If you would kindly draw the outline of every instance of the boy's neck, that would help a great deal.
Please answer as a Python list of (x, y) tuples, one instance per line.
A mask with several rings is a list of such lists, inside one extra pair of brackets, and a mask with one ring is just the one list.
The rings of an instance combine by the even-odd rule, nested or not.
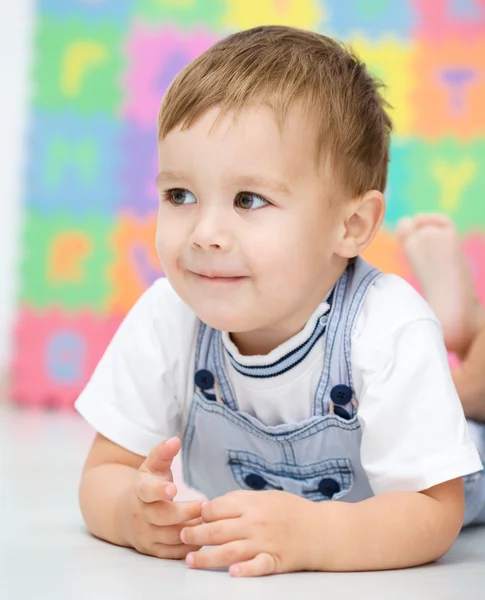
[(260, 329), (244, 332), (230, 333), (231, 339), (238, 349), (240, 354), (244, 356), (266, 355), (276, 348), (290, 339), (304, 329), (306, 324), (319, 305), (334, 286), (343, 273), (344, 269), (328, 288), (320, 295), (318, 300), (311, 305), (307, 306), (305, 311), (300, 313), (293, 318), (283, 322), (276, 323)]
[(298, 333), (304, 328), (306, 322), (294, 326), (280, 327), (276, 326), (247, 332), (230, 333), (231, 339), (238, 349), (241, 355), (247, 356), (260, 355), (266, 355)]

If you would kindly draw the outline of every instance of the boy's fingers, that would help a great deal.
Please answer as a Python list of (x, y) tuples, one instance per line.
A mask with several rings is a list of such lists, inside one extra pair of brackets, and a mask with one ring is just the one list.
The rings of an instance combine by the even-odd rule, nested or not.
[[(150, 537), (158, 543), (170, 545), (179, 545), (181, 542), (181, 529), (192, 529), (193, 525), (191, 526), (187, 523), (181, 523), (181, 524), (166, 526), (156, 526), (152, 524), (150, 526)], [(197, 520), (195, 519), (189, 522), (194, 524)]]
[(163, 527), (172, 525), (183, 524), (194, 519), (200, 518), (201, 510), (199, 501), (192, 501), (188, 502), (160, 502), (147, 504), (145, 510), (145, 515), (147, 520), (154, 525)]
[(174, 545), (168, 545), (161, 543), (155, 543), (151, 552), (150, 553), (159, 558), (168, 559), (184, 559), (190, 551), (198, 551), (200, 547), (188, 546), (184, 544)]
[(195, 501), (175, 502), (168, 505), (169, 520), (173, 520), (173, 524), (184, 523), (201, 517), (201, 512), (200, 501)]
[(161, 474), (169, 473), (174, 457), (178, 454), (181, 444), (179, 437), (175, 437), (163, 442), (162, 442), (153, 448), (139, 469), (140, 471)]
[[(201, 504), (201, 509), (203, 521), (206, 523), (227, 519), (240, 517), (242, 514), (244, 503), (244, 496), (242, 496), (242, 492), (232, 492), (216, 498), (209, 502), (203, 501)], [(246, 492), (249, 493), (257, 493), (255, 492)]]
[(138, 484), (138, 498), (145, 503), (151, 503), (159, 501), (172, 501), (177, 492), (176, 486), (171, 482), (166, 482), (154, 476), (150, 473), (139, 473), (140, 478)]
[(203, 524), (203, 522), (202, 518), (199, 517), (186, 522), (183, 525), (186, 527), (190, 527), (197, 526)]

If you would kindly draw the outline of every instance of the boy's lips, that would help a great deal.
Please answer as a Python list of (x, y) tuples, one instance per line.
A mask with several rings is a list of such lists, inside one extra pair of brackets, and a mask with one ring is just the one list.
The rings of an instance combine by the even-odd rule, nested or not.
[(247, 278), (247, 276), (229, 274), (225, 273), (215, 272), (204, 272), (192, 271), (192, 273), (198, 277), (211, 281), (236, 281), (241, 280)]

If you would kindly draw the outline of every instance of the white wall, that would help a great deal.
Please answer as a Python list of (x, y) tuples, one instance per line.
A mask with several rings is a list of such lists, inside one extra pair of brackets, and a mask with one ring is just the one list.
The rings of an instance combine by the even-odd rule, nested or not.
[(30, 90), (28, 84), (31, 65), (31, 48), (30, 44), (34, 21), (35, 0), (3, 0), (0, 6), (0, 375), (6, 366), (11, 346), (10, 335), (14, 317), (15, 304), (18, 287), (17, 266), (19, 259), (19, 233), (21, 222), (21, 207), (24, 160), (26, 146), (25, 139)]

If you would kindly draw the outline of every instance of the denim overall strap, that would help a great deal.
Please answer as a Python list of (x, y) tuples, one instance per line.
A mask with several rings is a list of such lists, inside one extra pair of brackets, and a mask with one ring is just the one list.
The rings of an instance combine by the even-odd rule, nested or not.
[[(325, 348), (324, 367), (314, 396), (314, 414), (319, 416), (329, 413), (331, 401), (330, 392), (336, 384), (349, 387), (354, 395), (351, 362), (351, 340), (357, 319), (368, 291), (381, 272), (359, 257), (349, 266), (337, 283), (334, 294), (334, 300), (327, 324), (327, 330), (324, 338), (325, 342)], [(351, 416), (355, 416), (355, 406), (351, 412)]]
[(344, 353), (346, 364), (346, 372), (349, 378), (349, 385), (354, 391), (353, 383), (351, 361), (351, 346), (352, 336), (355, 329), (357, 318), (364, 302), (368, 291), (375, 281), (383, 273), (360, 259), (355, 267), (359, 281), (358, 287), (352, 295), (350, 306), (347, 315), (343, 339), (344, 345)]
[[(237, 405), (234, 391), (225, 371), (224, 364), (224, 349), (221, 331), (213, 329), (201, 321), (199, 329), (195, 357), (195, 372), (202, 370), (207, 370), (214, 375), (214, 385), (219, 385), (219, 391), (226, 405), (233, 410), (237, 410)], [(215, 390), (212, 386), (207, 388), (203, 391), (204, 395), (215, 400)]]

